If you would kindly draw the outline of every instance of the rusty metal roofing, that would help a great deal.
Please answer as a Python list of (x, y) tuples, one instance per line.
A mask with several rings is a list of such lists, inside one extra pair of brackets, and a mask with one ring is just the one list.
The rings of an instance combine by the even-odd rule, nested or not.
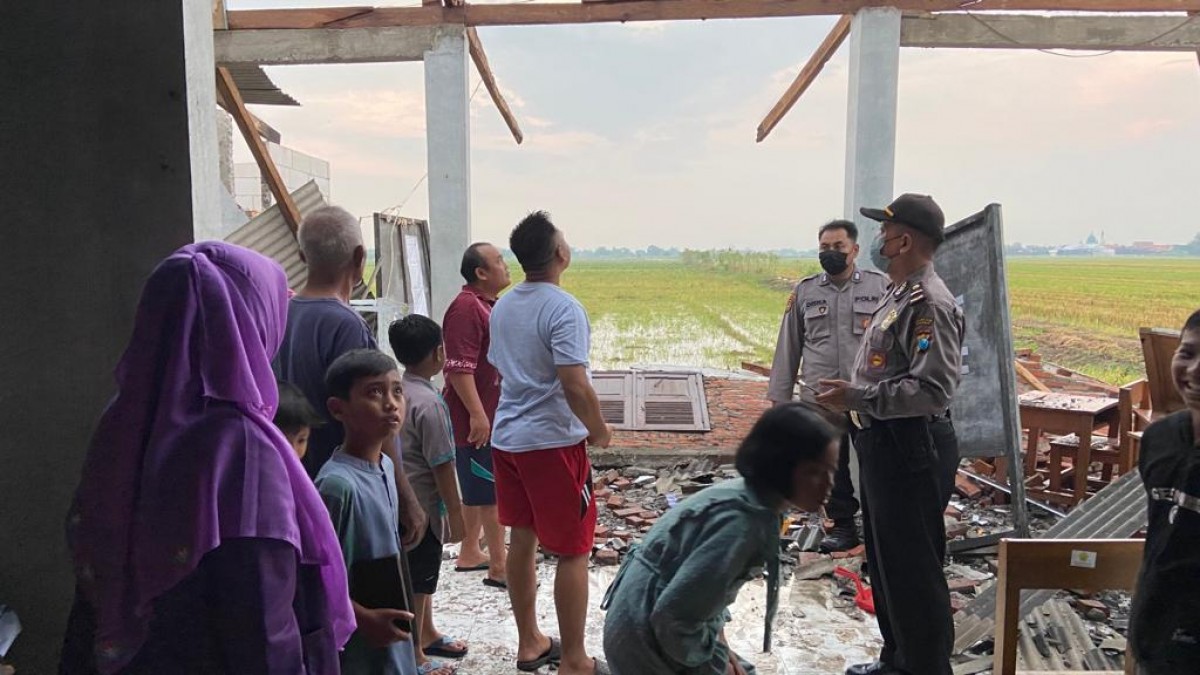
[[(285, 221), (277, 205), (273, 205), (225, 238), (227, 242), (237, 244), (259, 252), (279, 262), (287, 274), (289, 287), (293, 289), (300, 289), (307, 280), (307, 267), (301, 259), (298, 242)], [(327, 204), (315, 181), (310, 181), (291, 194), (302, 218), (313, 211)]]
[(244, 103), (251, 104), (297, 106), (301, 105), (296, 100), (282, 90), (274, 83), (259, 65), (247, 63), (237, 63), (233, 64), (225, 64), (242, 96)]

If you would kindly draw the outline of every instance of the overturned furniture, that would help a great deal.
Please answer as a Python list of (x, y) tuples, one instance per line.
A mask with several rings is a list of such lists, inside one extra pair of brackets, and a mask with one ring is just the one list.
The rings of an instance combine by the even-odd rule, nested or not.
[[(1031, 541), (1076, 540), (1099, 541), (1131, 537), (1147, 526), (1146, 498), (1139, 472), (1135, 469), (1117, 480), (1071, 511), (1069, 515), (1050, 528), (1040, 539)], [(998, 586), (993, 586), (979, 592), (975, 599), (955, 615), (955, 653), (962, 653), (993, 636), (998, 598)], [(1023, 595), (1019, 615), (1025, 616), (1053, 599), (1053, 591), (1037, 590)]]
[[(1021, 590), (1081, 588), (1092, 590), (1134, 590), (1142, 557), (1144, 541), (1134, 539), (1102, 540), (1080, 540), (1002, 540), (1000, 548), (999, 573), (995, 619), (998, 626), (995, 645), (993, 668), (996, 675), (1015, 675), (1017, 667), (1019, 623), (1026, 614), (1021, 599)], [(1075, 656), (1088, 672), (1123, 672), (1105, 670), (1106, 659), (1096, 648), (1081, 649)], [(1124, 672), (1131, 675), (1137, 672), (1132, 652), (1126, 651)]]

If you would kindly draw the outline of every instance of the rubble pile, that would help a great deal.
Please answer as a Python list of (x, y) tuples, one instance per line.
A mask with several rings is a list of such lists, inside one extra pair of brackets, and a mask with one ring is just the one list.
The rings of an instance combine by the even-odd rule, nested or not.
[(593, 488), (597, 506), (597, 522), (592, 558), (596, 565), (617, 565), (631, 544), (638, 543), (663, 514), (685, 497), (713, 484), (738, 477), (733, 465), (716, 466), (710, 459), (699, 458), (667, 468), (632, 466), (595, 471)]

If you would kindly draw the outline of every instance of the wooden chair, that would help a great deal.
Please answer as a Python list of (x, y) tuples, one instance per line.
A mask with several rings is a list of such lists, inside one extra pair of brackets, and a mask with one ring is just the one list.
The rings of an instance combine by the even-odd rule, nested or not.
[(1146, 371), (1147, 393), (1152, 414), (1155, 419), (1186, 408), (1185, 404), (1176, 388), (1171, 372), (1171, 362), (1181, 340), (1181, 333), (1177, 330), (1142, 327), (1139, 331)]
[[(996, 634), (993, 668), (996, 675), (1016, 675), (1017, 647), (1019, 639), (1020, 605), (1021, 590), (1029, 589), (1134, 590), (1143, 554), (1144, 540), (1024, 540), (1006, 539), (1001, 541), (995, 618)], [(1135, 660), (1131, 650), (1127, 648), (1124, 674), (1133, 675), (1137, 672)]]

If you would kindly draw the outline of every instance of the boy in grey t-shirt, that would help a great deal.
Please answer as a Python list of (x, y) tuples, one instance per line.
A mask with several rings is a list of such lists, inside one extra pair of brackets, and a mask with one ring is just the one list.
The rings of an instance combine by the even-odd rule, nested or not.
[(437, 323), (425, 316), (413, 314), (392, 323), (389, 328), (389, 340), (398, 359), (406, 368), (403, 378), (407, 403), (407, 415), (401, 434), (404, 468), (418, 500), (428, 515), (429, 525), (420, 543), (407, 554), (412, 575), (419, 639), (417, 660), (424, 672), (441, 668), (437, 662), (428, 667), (429, 657), (462, 658), (468, 653), (466, 642), (439, 633), (434, 624), (432, 612), (432, 595), (436, 592), (442, 557), (443, 544), (460, 542), (463, 536), (462, 504), (458, 488), (454, 446), (449, 409), (430, 379), (442, 370), (445, 361), (441, 330)]

